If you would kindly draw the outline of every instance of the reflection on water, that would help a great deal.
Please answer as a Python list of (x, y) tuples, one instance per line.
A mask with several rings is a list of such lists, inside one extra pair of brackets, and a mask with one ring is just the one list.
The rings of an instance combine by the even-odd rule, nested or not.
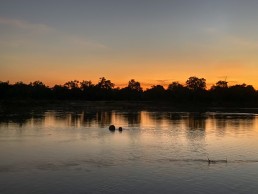
[[(204, 113), (174, 112), (123, 111), (107, 110), (103, 111), (93, 110), (62, 110), (41, 110), (1, 113), (0, 118), (0, 182), (4, 184), (0, 188), (0, 193), (16, 193), (22, 190), (26, 193), (171, 193), (255, 193), (258, 189), (257, 181), (258, 177), (258, 118), (257, 114), (237, 113), (220, 113), (210, 112)], [(112, 124), (123, 127), (123, 132), (110, 133), (108, 127)], [(215, 162), (209, 163), (207, 157)]]
[(71, 127), (93, 127), (106, 128), (112, 124), (129, 128), (149, 126), (155, 126), (161, 129), (174, 126), (176, 127), (180, 126), (188, 131), (189, 135), (194, 132), (199, 131), (199, 138), (204, 138), (207, 125), (211, 128), (218, 130), (217, 135), (224, 135), (226, 130), (252, 130), (257, 118), (255, 114), (239, 113), (199, 113), (185, 113), (163, 112), (156, 112), (138, 111), (132, 112), (110, 111), (106, 111), (86, 112), (88, 111), (68, 112), (46, 111), (44, 112), (40, 112), (34, 113), (34, 112), (19, 114), (6, 114), (0, 116), (0, 127), (16, 126), (24, 129), (27, 126), (45, 126), (45, 127), (53, 125), (57, 126), (61, 125)]

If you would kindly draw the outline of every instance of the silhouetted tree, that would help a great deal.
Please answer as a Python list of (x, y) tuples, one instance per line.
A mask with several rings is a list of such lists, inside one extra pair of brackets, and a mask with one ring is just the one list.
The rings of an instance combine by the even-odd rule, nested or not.
[(69, 81), (64, 84), (64, 87), (68, 88), (69, 92), (68, 93), (68, 98), (71, 99), (81, 99), (82, 93), (80, 88), (79, 85), (80, 82), (77, 80), (72, 80), (74, 81)]
[(172, 83), (168, 85), (168, 90), (175, 92), (183, 88), (184, 88), (184, 86), (178, 82), (172, 82)]
[(55, 99), (61, 100), (68, 99), (69, 97), (69, 91), (68, 87), (60, 85), (56, 85), (52, 88), (53, 94)]
[(94, 100), (95, 96), (95, 92), (94, 83), (93, 85), (91, 81), (86, 81), (82, 80), (84, 81), (80, 82), (80, 88), (82, 91), (82, 95), (83, 99), (90, 100)]
[(239, 85), (236, 85), (229, 87), (228, 94), (228, 98), (230, 101), (237, 102), (244, 102), (242, 103), (249, 101), (253, 101), (255, 98), (256, 92), (255, 94), (255, 89), (250, 85), (243, 84)]
[(144, 93), (144, 98), (148, 100), (164, 100), (166, 98), (165, 91), (164, 87), (160, 85), (156, 85), (152, 86), (149, 90), (148, 88)]
[(108, 90), (112, 90), (114, 88), (115, 84), (111, 82), (111, 81), (106, 79), (105, 77), (101, 77), (99, 80), (98, 84), (95, 86), (100, 88), (103, 89)]
[(30, 97), (34, 99), (47, 99), (51, 98), (51, 89), (44, 84), (43, 82), (39, 81), (34, 81), (29, 84), (30, 92)]
[(167, 91), (169, 98), (170, 99), (174, 101), (183, 101), (187, 99), (187, 88), (186, 88), (181, 84), (178, 82), (172, 82), (172, 83), (168, 85)]
[(101, 77), (99, 80), (98, 84), (96, 85), (95, 86), (96, 90), (95, 91), (95, 98), (98, 100), (110, 100), (114, 97), (113, 94), (113, 89), (115, 85), (115, 84), (111, 82), (112, 81), (106, 79), (105, 77)]
[(120, 99), (127, 100), (140, 100), (142, 95), (143, 90), (142, 89), (142, 88), (139, 82), (138, 82), (133, 79), (132, 79), (128, 82), (128, 86), (120, 90), (118, 93), (121, 97)]
[(77, 80), (72, 80), (74, 81), (69, 81), (64, 84), (64, 86), (68, 88), (68, 89), (72, 89), (79, 88), (79, 81)]
[(84, 81), (80, 82), (80, 88), (83, 90), (87, 90), (89, 88), (94, 87), (94, 83), (93, 85), (92, 83), (89, 79), (89, 81), (82, 80)]
[(9, 86), (9, 81), (5, 82), (0, 81), (0, 99), (3, 99), (8, 98), (8, 93), (11, 88), (10, 84)]
[(131, 79), (128, 83), (128, 89), (130, 89), (132, 91), (142, 92), (143, 91), (141, 86), (139, 82), (138, 82), (133, 79)]
[(228, 82), (224, 81), (221, 81), (221, 80), (217, 82), (216, 85), (213, 85), (210, 90), (210, 94), (213, 101), (215, 102), (219, 102), (219, 103), (227, 101), (228, 91)]
[(186, 80), (186, 85), (188, 89), (195, 91), (201, 90), (205, 90), (206, 88), (206, 80), (204, 78), (200, 78), (193, 76), (194, 77), (189, 77), (187, 81)]
[(228, 88), (228, 82), (224, 81), (219, 81), (216, 83), (216, 87), (223, 88)]
[(30, 96), (30, 90), (29, 85), (26, 84), (20, 81), (21, 82), (16, 82), (13, 86), (10, 92), (10, 96), (11, 98), (24, 99), (28, 99)]
[(204, 78), (200, 78), (193, 76), (191, 78), (190, 76), (186, 82), (186, 87), (187, 87), (189, 91), (188, 96), (189, 100), (193, 100), (194, 102), (196, 101), (203, 102), (207, 100), (207, 94), (205, 88), (206, 90), (206, 80)]
[(114, 88), (115, 84), (103, 77), (100, 78), (98, 83), (95, 85), (90, 81), (84, 81), (80, 82), (76, 80), (66, 82), (64, 85), (55, 85), (54, 87), (50, 88), (40, 81), (35, 81), (28, 84), (21, 82), (16, 82), (15, 84), (11, 84), (8, 82), (0, 82), (0, 99), (4, 100), (8, 99), (12, 100), (23, 99), (21, 100), (38, 99), (44, 100), (47, 99), (70, 100), (77, 100), (81, 99), (88, 100), (168, 100), (172, 102), (193, 102), (217, 105), (237, 104), (242, 105), (254, 104), (258, 105), (258, 91), (256, 91), (252, 85), (241, 84), (230, 86), (229, 87), (227, 81), (219, 81), (207, 91), (206, 88), (206, 81), (204, 78), (200, 78), (193, 76), (186, 81), (186, 86), (184, 86), (178, 82), (172, 82), (168, 87), (166, 91), (163, 86), (159, 85), (152, 86), (150, 89), (143, 91), (141, 84), (133, 79), (129, 80), (127, 87), (121, 89), (119, 88)]

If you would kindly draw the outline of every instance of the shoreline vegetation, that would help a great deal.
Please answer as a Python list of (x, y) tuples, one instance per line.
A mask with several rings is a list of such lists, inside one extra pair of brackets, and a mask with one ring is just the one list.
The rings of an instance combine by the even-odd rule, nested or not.
[(122, 110), (131, 111), (157, 111), (180, 112), (219, 112), (254, 113), (258, 113), (258, 104), (249, 103), (241, 104), (231, 103), (218, 105), (214, 104), (212, 105), (208, 103), (193, 103), (189, 102), (183, 103), (177, 103), (165, 101), (164, 102), (158, 101), (99, 101), (65, 100), (0, 100), (0, 112), (13, 109), (13, 110), (22, 109), (20, 110), (33, 109), (41, 109), (50, 110), (55, 109), (78, 110), (89, 110), (87, 111), (95, 110), (93, 111), (100, 110), (100, 111), (107, 110), (113, 110), (124, 111)]
[(179, 111), (183, 110), (188, 111), (208, 111), (224, 109), (239, 110), (243, 111), (246, 109), (253, 112), (258, 112), (258, 91), (251, 85), (241, 84), (229, 86), (227, 81), (219, 81), (209, 89), (206, 89), (206, 79), (193, 76), (188, 78), (184, 85), (174, 81), (165, 88), (161, 85), (155, 85), (150, 88), (143, 90), (140, 83), (132, 79), (128, 82), (128, 86), (123, 88), (115, 87), (115, 84), (103, 77), (100, 78), (98, 83), (94, 84), (90, 81), (84, 81), (80, 82), (76, 80), (67, 82), (63, 85), (57, 85), (50, 87), (39, 81), (32, 82), (28, 84), (22, 82), (18, 82), (14, 84), (0, 81), (0, 110), (9, 107), (19, 107), (68, 106), (80, 108), (95, 109), (115, 109), (138, 110), (158, 110)]

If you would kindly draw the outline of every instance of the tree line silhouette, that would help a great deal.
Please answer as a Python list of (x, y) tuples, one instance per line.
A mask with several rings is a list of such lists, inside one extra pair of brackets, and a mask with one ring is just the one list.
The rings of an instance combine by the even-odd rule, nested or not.
[(150, 88), (143, 90), (140, 83), (132, 78), (129, 82), (127, 86), (123, 88), (115, 87), (114, 83), (104, 77), (100, 78), (97, 84), (94, 84), (90, 81), (84, 81), (80, 82), (76, 80), (69, 81), (62, 85), (56, 85), (52, 87), (46, 86), (42, 81), (37, 81), (26, 84), (22, 82), (18, 82), (14, 84), (0, 81), (0, 99), (3, 100), (69, 100), (110, 101), (124, 101), (122, 100), (131, 101), (166, 101), (183, 103), (186, 102), (197, 102), (213, 104), (240, 103), (258, 103), (258, 92), (252, 85), (240, 84), (229, 86), (227, 81), (219, 81), (208, 90), (206, 86), (206, 79), (193, 76), (188, 78), (184, 85), (174, 81), (165, 88), (161, 85), (154, 85)]

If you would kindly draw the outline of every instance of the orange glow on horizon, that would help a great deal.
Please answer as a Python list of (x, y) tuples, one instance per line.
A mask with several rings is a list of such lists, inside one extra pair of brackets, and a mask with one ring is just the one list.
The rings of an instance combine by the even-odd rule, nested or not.
[[(116, 87), (122, 88), (127, 86), (129, 80), (134, 79), (139, 82), (144, 90), (154, 85), (162, 85), (166, 88), (172, 81), (177, 81), (183, 85), (190, 76), (195, 76), (206, 79), (207, 89), (208, 89), (218, 81), (227, 79), (229, 85), (241, 84), (243, 83), (254, 86), (254, 88), (258, 89), (258, 78), (257, 76), (258, 68), (256, 64), (250, 62), (245, 65), (245, 60), (225, 60), (217, 61), (210, 57), (203, 59), (189, 58), (175, 59), (165, 58), (161, 59), (156, 56), (155, 59), (149, 58), (132, 58), (128, 59), (129, 56), (125, 56), (119, 60), (115, 59), (110, 56), (104, 59), (100, 58), (92, 59), (88, 61), (80, 58), (73, 60), (70, 59), (63, 61), (60, 57), (52, 62), (52, 58), (39, 58), (35, 56), (28, 58), (12, 56), (10, 63), (11, 64), (0, 70), (1, 81), (10, 81), (11, 84), (20, 81), (28, 83), (38, 80), (53, 88), (54, 84), (62, 85), (68, 81), (75, 80), (83, 81), (84, 80), (91, 80), (93, 84), (98, 83), (100, 77), (104, 77), (112, 81)], [(207, 64), (205, 65), (189, 65), (191, 64)], [(33, 65), (32, 61), (36, 61), (36, 65)]]
[[(32, 81), (27, 80), (23, 81), (24, 80), (11, 81), (8, 83), (13, 84), (20, 81), (25, 82), (23, 83), (28, 84), (35, 81), (41, 81), (47, 86), (52, 87), (55, 85), (63, 85), (67, 82), (70, 81), (77, 80), (80, 82), (84, 80), (91, 81), (92, 81), (93, 84), (97, 84), (98, 83), (98, 79), (94, 80), (84, 79), (68, 79), (65, 81), (59, 81), (55, 82), (53, 81), (35, 80), (30, 80)], [(142, 88), (145, 90), (152, 87), (153, 86), (158, 85), (162, 85), (166, 90), (168, 86), (168, 85), (174, 81), (163, 83), (158, 82), (160, 81), (152, 81), (148, 82), (135, 79), (136, 81), (140, 82)], [(251, 85), (256, 89), (258, 88), (258, 84), (251, 84), (247, 82), (228, 81), (227, 79), (228, 83), (228, 85), (231, 86), (238, 84), (244, 84)], [(123, 88), (128, 86), (128, 83), (130, 79), (126, 82), (117, 82), (111, 79), (110, 79), (112, 83), (116, 84), (115, 85), (115, 88)], [(215, 85), (217, 81), (221, 80), (225, 80), (223, 79), (217, 79), (219, 80), (212, 82), (208, 82), (210, 81), (206, 79), (206, 89), (210, 89), (211, 87), (211, 86)], [(185, 85), (186, 80), (184, 81), (178, 81), (180, 84)], [(0, 80), (1, 81), (10, 81), (8, 80)], [(108, 79), (110, 78), (105, 78)]]

